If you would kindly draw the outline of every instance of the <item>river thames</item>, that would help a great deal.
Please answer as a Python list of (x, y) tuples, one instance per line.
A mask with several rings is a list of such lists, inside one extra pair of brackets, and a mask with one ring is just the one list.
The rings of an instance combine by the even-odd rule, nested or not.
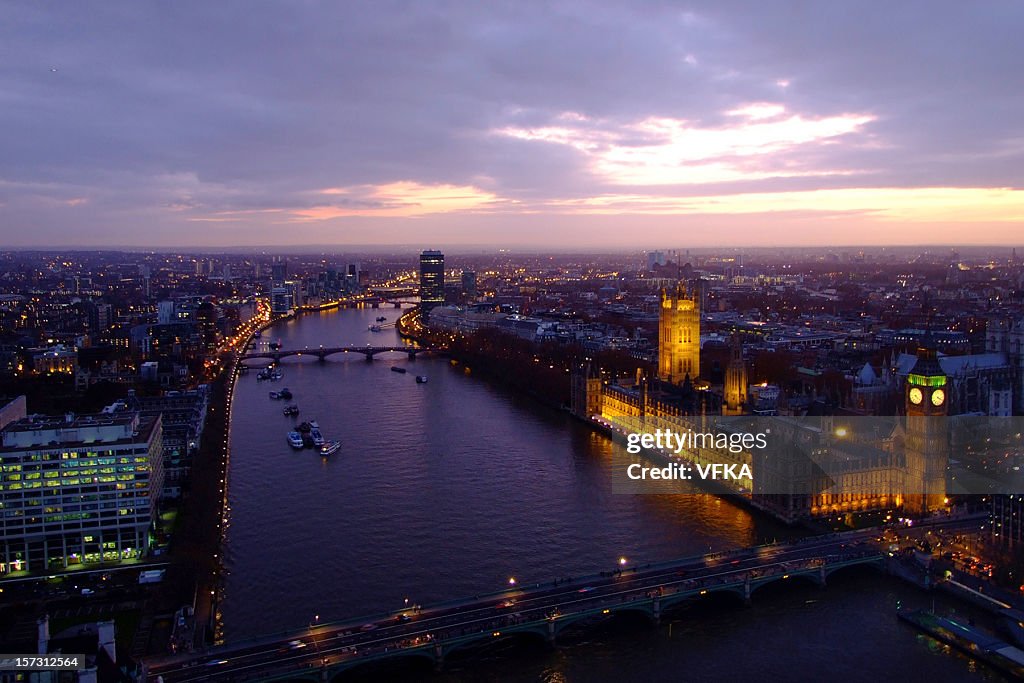
[[(255, 370), (239, 377), (233, 399), (221, 624), (227, 642), (340, 619), (499, 590), (513, 577), (521, 585), (616, 568), (620, 556), (633, 565), (790, 538), (798, 533), (744, 507), (697, 491), (674, 496), (612, 494), (611, 467), (614, 443), (567, 416), (487, 382), (445, 359), (394, 353), (367, 363), (361, 354), (338, 354), (321, 363), (311, 356), (285, 358), (281, 382), (257, 382)], [(685, 608), (658, 627), (619, 622), (581, 635), (555, 650), (504, 645), (452, 659), (442, 674), (422, 673), (423, 680), (556, 681), (625, 680), (799, 680), (837, 677), (842, 680), (1001, 680), (998, 676), (922, 636), (895, 618), (896, 602), (908, 607), (931, 605), (931, 597), (869, 570), (836, 576), (825, 589), (799, 584), (760, 590), (749, 607), (724, 598)], [(258, 343), (279, 342), (285, 348), (400, 343), (392, 324), (400, 312), (390, 307), (312, 313), (267, 329)], [(285, 435), (297, 421), (316, 419), (327, 439), (341, 440), (342, 448), (328, 459), (289, 447)], [(285, 403), (267, 395), (288, 386), (301, 413), (297, 420), (281, 414)], [(388, 317), (382, 332), (368, 330), (378, 316)], [(965, 609), (940, 601), (939, 609)]]

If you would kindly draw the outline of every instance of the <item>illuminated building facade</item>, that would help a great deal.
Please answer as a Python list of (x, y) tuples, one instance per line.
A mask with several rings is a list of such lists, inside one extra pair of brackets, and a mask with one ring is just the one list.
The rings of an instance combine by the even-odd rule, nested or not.
[(679, 282), (674, 290), (662, 289), (659, 322), (659, 348), (658, 375), (661, 380), (673, 384), (681, 384), (688, 378), (692, 381), (698, 378), (700, 370), (700, 318), (701, 314), (699, 293), (690, 290), (685, 283)]
[[(772, 449), (734, 453), (717, 449), (698, 449), (684, 454), (691, 462), (750, 465), (753, 479), (734, 482), (734, 492), (744, 496), (750, 503), (790, 523), (806, 518), (853, 515), (872, 511), (901, 509), (917, 516), (945, 508), (949, 443), (944, 376), (932, 350), (922, 349), (906, 385), (906, 418), (859, 418), (839, 423), (840, 418), (771, 418)], [(572, 411), (581, 418), (624, 432), (652, 432), (658, 429), (705, 431), (710, 423), (728, 429), (744, 428), (756, 431), (766, 424), (759, 415), (727, 418), (686, 412), (642, 378), (633, 383), (605, 383), (591, 367), (584, 365), (573, 374)]]
[(133, 412), (82, 416), (50, 417), (30, 416), (6, 425), (0, 434), (0, 575), (16, 572), (40, 572), (64, 569), (74, 565), (131, 559), (143, 556), (149, 548), (149, 533), (157, 516), (157, 503), (162, 486), (162, 433), (160, 416), (144, 418)]
[(907, 463), (907, 478), (906, 485), (909, 493), (904, 503), (911, 512), (925, 514), (945, 508), (949, 435), (948, 422), (948, 383), (934, 348), (919, 348), (917, 360), (907, 377), (905, 388), (906, 431), (905, 444)]
[(445, 300), (444, 283), (445, 272), (444, 267), (444, 256), (442, 252), (434, 250), (424, 250), (420, 256), (420, 291), (421, 307), (424, 312), (428, 312), (433, 308), (444, 304)]
[(748, 398), (748, 377), (742, 351), (742, 344), (738, 337), (734, 335), (731, 342), (730, 360), (725, 373), (723, 414), (730, 415), (742, 414)]

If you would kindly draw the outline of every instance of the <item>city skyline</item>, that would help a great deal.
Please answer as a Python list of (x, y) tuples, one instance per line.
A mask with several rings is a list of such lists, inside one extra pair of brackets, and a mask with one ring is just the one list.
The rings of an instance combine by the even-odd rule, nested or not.
[(544, 7), (397, 4), (370, 8), (217, 5), (12, 8), (0, 35), (9, 48), (0, 80), (0, 123), (9, 133), (0, 144), (0, 245), (25, 249), (56, 244), (90, 247), (394, 246), (641, 249), (665, 246), (1013, 245), (1024, 213), (1022, 101), (1007, 85), (1024, 64), (1012, 31), (1024, 10), (1008, 2), (968, 8), (950, 2), (850, 9), (837, 6), (651, 3), (639, 9), (611, 2)]

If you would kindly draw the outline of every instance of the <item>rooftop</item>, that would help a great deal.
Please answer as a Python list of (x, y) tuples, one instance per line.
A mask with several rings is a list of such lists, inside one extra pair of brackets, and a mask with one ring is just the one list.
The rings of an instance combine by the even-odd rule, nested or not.
[(67, 415), (59, 416), (31, 415), (7, 425), (0, 433), (1, 440), (0, 453), (36, 447), (58, 446), (63, 447), (95, 444), (116, 445), (114, 444), (148, 442), (154, 429), (159, 423), (159, 417), (142, 417), (135, 411), (115, 414)]

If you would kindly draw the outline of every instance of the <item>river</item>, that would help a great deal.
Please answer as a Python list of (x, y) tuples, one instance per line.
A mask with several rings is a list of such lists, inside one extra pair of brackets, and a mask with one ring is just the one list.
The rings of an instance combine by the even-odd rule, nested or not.
[[(498, 590), (514, 577), (520, 585), (615, 568), (621, 556), (640, 564), (791, 537), (795, 532), (744, 507), (695, 491), (677, 496), (613, 494), (610, 472), (613, 448), (622, 448), (569, 417), (474, 376), (471, 371), (440, 358), (386, 353), (367, 363), (361, 354), (334, 355), (321, 364), (312, 356), (286, 358), (280, 382), (257, 382), (255, 370), (239, 377), (233, 399), (229, 467), (229, 518), (224, 551), (225, 575), (220, 610), (223, 635), (230, 642), (291, 628), (374, 613)], [(494, 650), (454, 661), (437, 680), (584, 681), (603, 679), (614, 671), (618, 680), (679, 680), (739, 680), (755, 677), (796, 680), (842, 674), (841, 679), (982, 680), (999, 678), (899, 623), (893, 613), (897, 599), (909, 605), (924, 604), (924, 595), (870, 571), (837, 578), (827, 589), (805, 586), (766, 590), (748, 608), (719, 600), (685, 609), (662, 627), (616, 624), (556, 649), (515, 658)], [(401, 343), (391, 324), (400, 312), (390, 307), (326, 311), (288, 320), (262, 333), (260, 346), (279, 341), (283, 348)], [(294, 423), (267, 393), (285, 387), (292, 391), (302, 420), (317, 420), (326, 438), (342, 440), (343, 448), (327, 460), (289, 447), (284, 436)], [(367, 329), (382, 314), (389, 319), (380, 333)]]

